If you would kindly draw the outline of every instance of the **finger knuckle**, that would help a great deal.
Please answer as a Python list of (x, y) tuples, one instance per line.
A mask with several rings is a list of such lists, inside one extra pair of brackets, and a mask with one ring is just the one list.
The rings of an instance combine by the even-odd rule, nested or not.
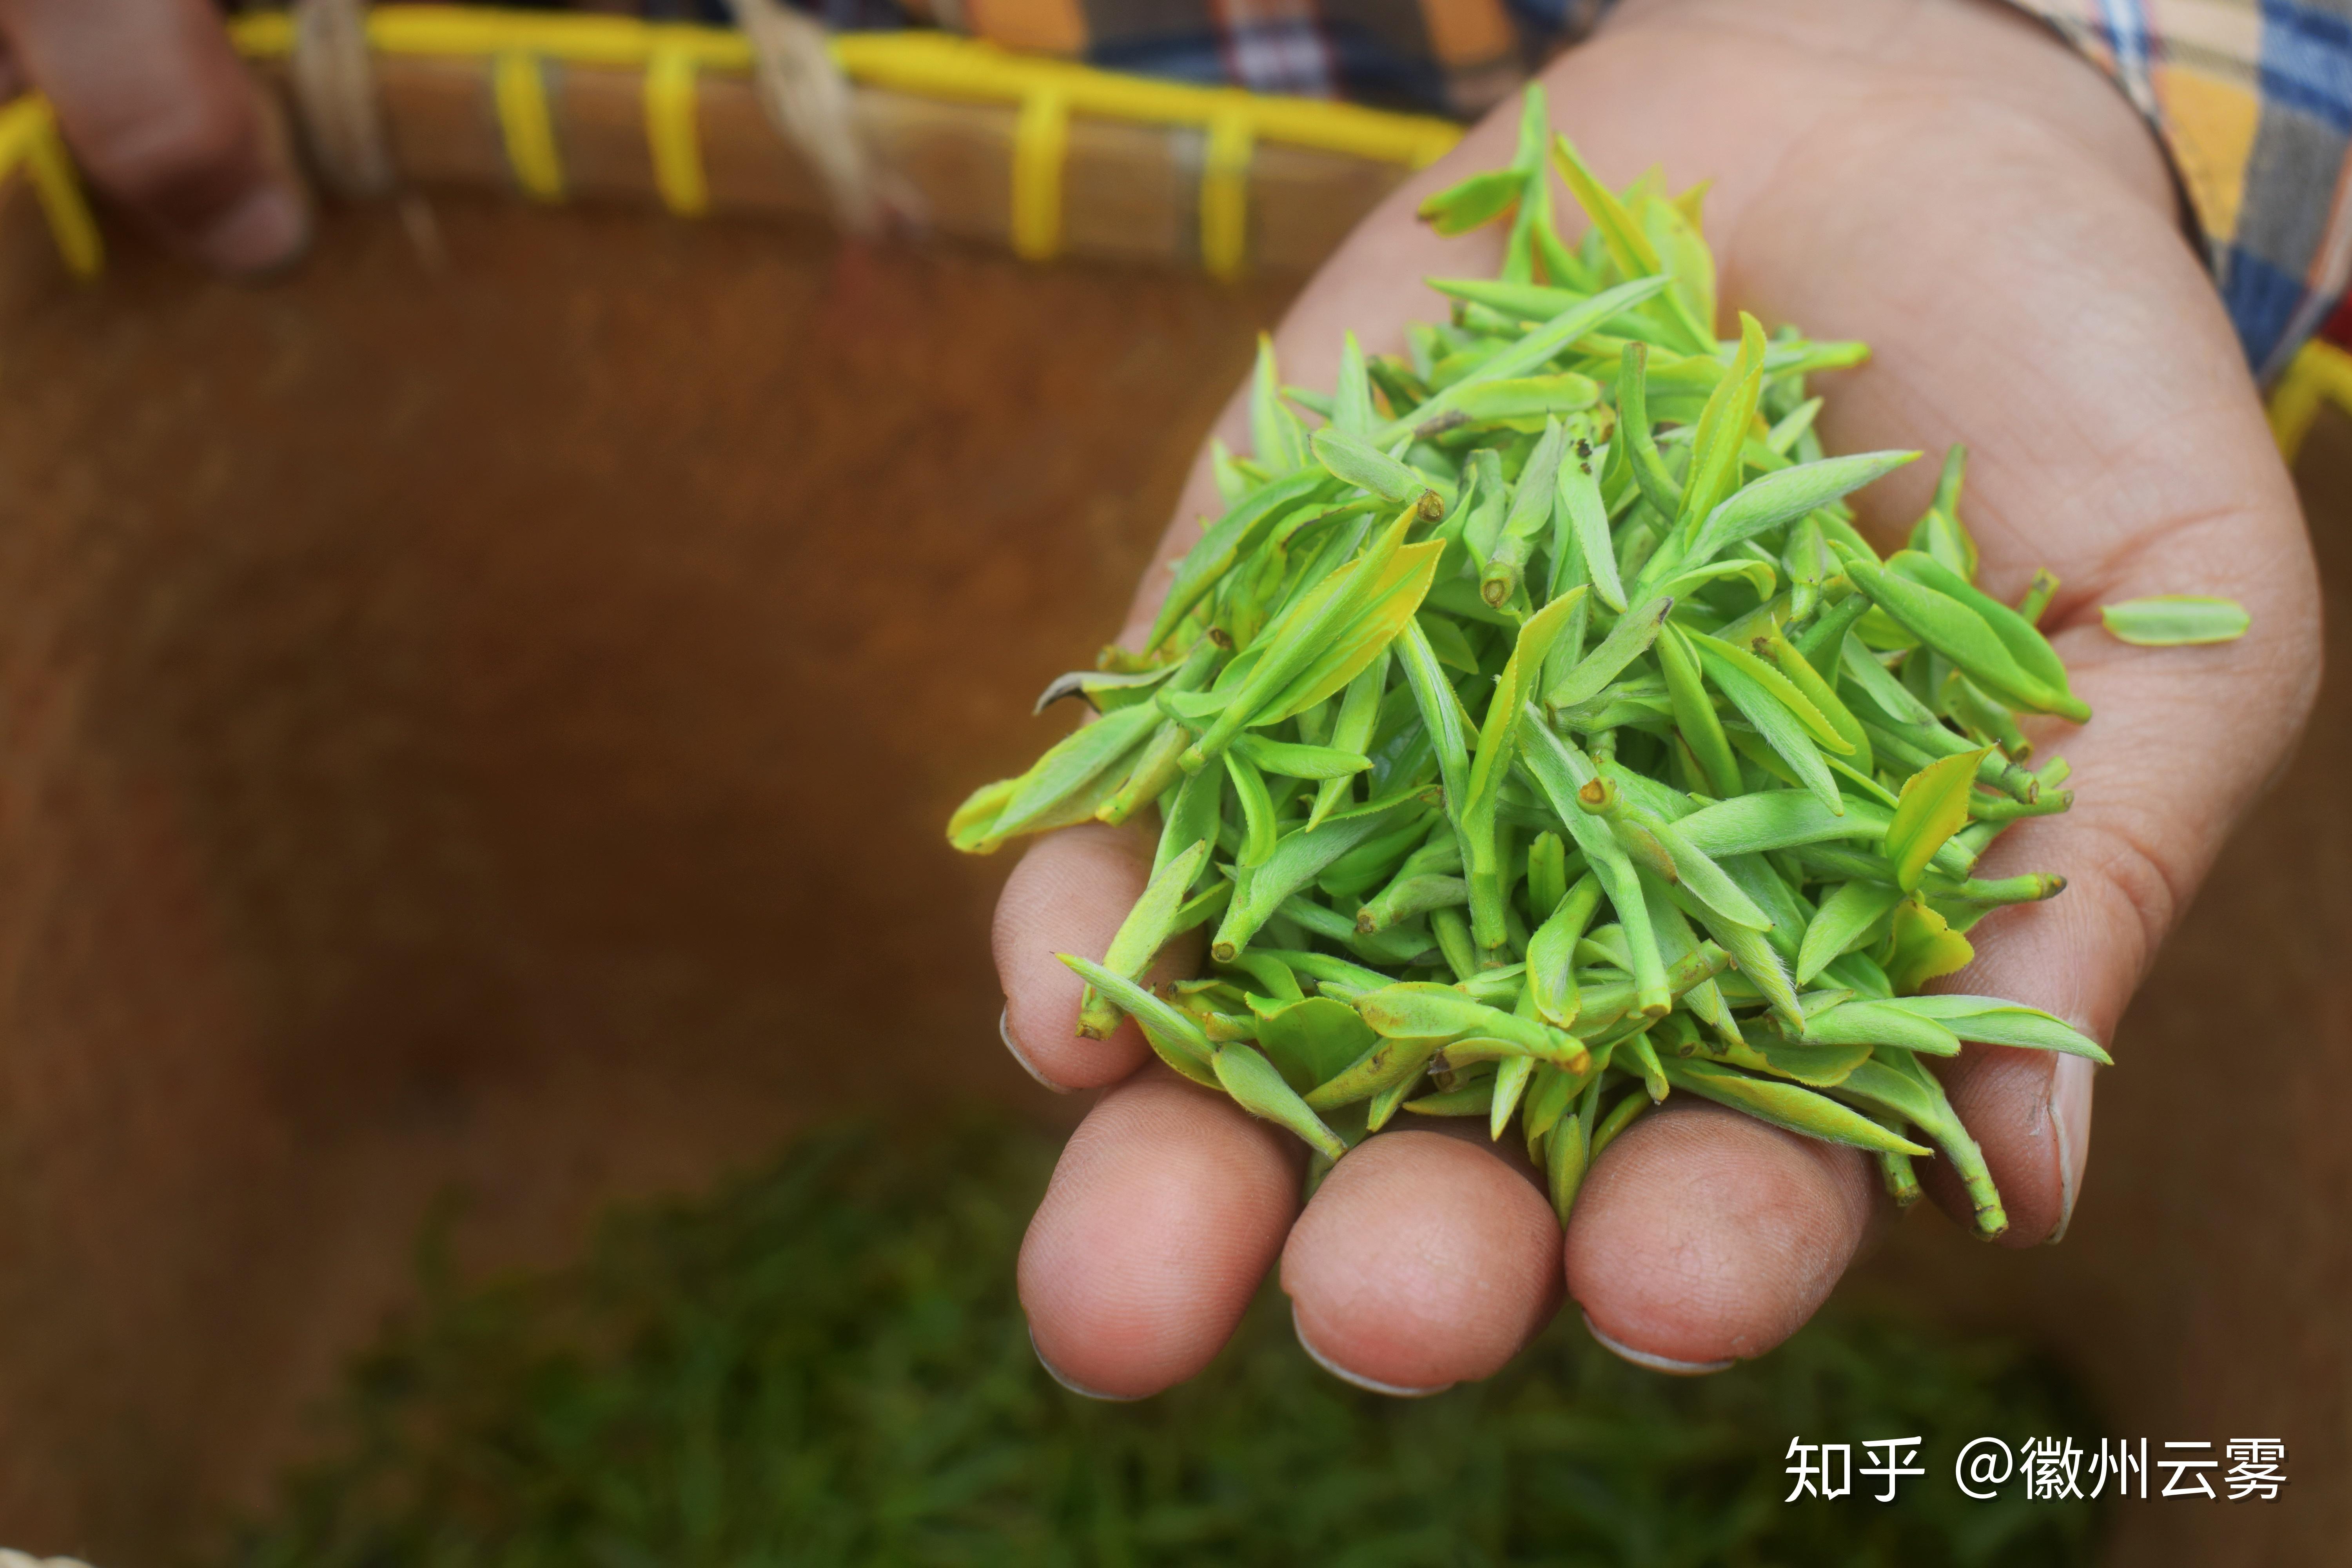
[(2111, 810), (2089, 824), (2080, 852), (2081, 875), (2075, 885), (2086, 884), (2120, 916), (2125, 930), (2117, 935), (2136, 935), (2137, 946), (2131, 953), (2133, 972), (2143, 973), (2191, 892), (2189, 875), (2179, 869), (2154, 845), (2160, 824), (2141, 824), (2126, 814)]
[(250, 105), (227, 95), (194, 93), (121, 108), (100, 115), (82, 130), (77, 151), (95, 179), (119, 198), (154, 211), (168, 221), (185, 221), (204, 216), (239, 192), (247, 181), (258, 132), (257, 120)]

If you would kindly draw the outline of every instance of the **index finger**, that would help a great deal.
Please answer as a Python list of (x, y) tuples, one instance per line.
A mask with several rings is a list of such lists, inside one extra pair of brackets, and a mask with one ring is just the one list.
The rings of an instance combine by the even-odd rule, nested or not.
[[(1154, 844), (1143, 826), (1089, 824), (1048, 834), (1033, 844), (1009, 879), (995, 912), (992, 942), (1006, 1002), (1003, 1024), (1006, 1046), (1033, 1075), (1055, 1089), (1104, 1087), (1126, 1078), (1151, 1053), (1132, 1018), (1123, 1016), (1108, 1038), (1097, 1040), (1077, 1036), (1084, 982), (1055, 956), (1063, 952), (1099, 960), (1148, 882)], [(1200, 950), (1196, 933), (1171, 940), (1145, 974), (1145, 984), (1154, 984), (1197, 973)]]

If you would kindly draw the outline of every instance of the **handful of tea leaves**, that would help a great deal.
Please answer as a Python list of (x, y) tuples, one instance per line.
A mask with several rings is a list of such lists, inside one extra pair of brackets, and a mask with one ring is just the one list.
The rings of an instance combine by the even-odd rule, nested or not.
[[(1786, 1130), (1874, 1151), (1898, 1202), (1918, 1195), (1912, 1161), (1939, 1149), (1964, 1180), (1986, 1237), (2008, 1223), (1980, 1152), (1922, 1060), (1977, 1041), (2108, 1058), (2096, 1044), (2053, 1016), (1991, 997), (1915, 993), (1970, 962), (1969, 928), (1994, 909), (2061, 892), (2061, 876), (1973, 877), (1984, 848), (2011, 822), (2068, 808), (2063, 759), (2030, 770), (2021, 713), (2090, 717), (2035, 622), (2056, 584), (2044, 573), (2016, 606), (1976, 586), (1977, 551), (1959, 516), (1960, 450), (1905, 548), (1884, 561), (1852, 524), (1843, 497), (1919, 454), (1823, 455), (1807, 373), (1861, 363), (1864, 346), (1768, 335), (1744, 313), (1737, 343), (1715, 340), (1714, 264), (1699, 232), (1699, 195), (1599, 185), (1530, 91), (1515, 163), (1429, 198), (1422, 216), (1444, 232), (1509, 223), (1500, 278), (1433, 280), (1454, 320), (1411, 330), (1409, 357), (1365, 357), (1350, 336), (1330, 396), (1284, 386), (1261, 347), (1248, 458), (1215, 456), (1226, 510), (1181, 562), (1144, 647), (1054, 682), (1046, 698), (1082, 694), (1100, 713), (1018, 776), (977, 791), (950, 825), (957, 847), (985, 853), (1012, 837), (1160, 807), (1161, 834), (1149, 886), (1102, 956), (1061, 955), (1087, 982), (1080, 1033), (1100, 1038), (1128, 1015), (1170, 1067), (1306, 1139), (1322, 1168), (1398, 1115), (1483, 1117), (1498, 1140), (1515, 1118), (1564, 1223), (1589, 1162), (1635, 1118), (1676, 1091), (1730, 1106)], [(1171, 937), (1207, 927), (1211, 973), (1154, 992), (1139, 980)], [(1574, 248), (1553, 229), (1548, 172), (1555, 167), (1592, 222)]]

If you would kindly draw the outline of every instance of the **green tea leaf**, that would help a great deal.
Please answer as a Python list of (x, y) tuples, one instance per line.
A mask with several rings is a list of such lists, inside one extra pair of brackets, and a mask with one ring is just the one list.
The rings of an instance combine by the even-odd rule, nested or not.
[(1072, 953), (1056, 953), (1056, 958), (1137, 1021), (1149, 1042), (1161, 1058), (1188, 1078), (1214, 1086), (1210, 1068), (1214, 1049), (1201, 1026), (1182, 1012), (1129, 978)]
[(1974, 961), (1974, 949), (1962, 934), (1952, 931), (1942, 914), (1914, 899), (1898, 906), (1895, 911), (1888, 952), (1882, 964), (1892, 988), (1898, 993), (1914, 993), (1931, 980), (1958, 972)]
[(1470, 387), (1485, 383), (1521, 377), (1549, 362), (1588, 333), (1659, 294), (1669, 281), (1662, 277), (1646, 277), (1614, 287), (1568, 309), (1513, 345), (1494, 354), (1476, 368), (1404, 415), (1376, 429), (1370, 438), (1379, 447), (1417, 429), (1451, 407)]
[[(1729, 668), (1754, 684), (1797, 721), (1820, 747), (1841, 755), (1852, 755), (1855, 749), (1818, 706), (1782, 673), (1748, 649), (1704, 633), (1691, 633), (1691, 641), (1698, 651), (1711, 679), (1719, 679), (1720, 671)], [(1748, 713), (1751, 722), (1757, 722), (1754, 713)]]
[(1441, 236), (1453, 237), (1466, 233), (1510, 214), (1517, 205), (1526, 182), (1516, 170), (1505, 169), (1476, 174), (1424, 198), (1416, 210), (1416, 216)]
[(1590, 465), (1581, 461), (1561, 464), (1556, 477), (1556, 503), (1568, 521), (1568, 532), (1573, 539), (1596, 596), (1602, 604), (1622, 616), (1627, 605), (1611, 533), (1607, 510)]
[(2070, 698), (2066, 671), (2054, 650), (2034, 625), (2011, 607), (1981, 592), (1964, 576), (1933, 556), (1907, 549), (1888, 559), (1885, 571), (1941, 593), (1978, 613), (2021, 669), (2046, 689)]
[(1685, 565), (1707, 563), (1725, 548), (1802, 518), (1918, 458), (1916, 450), (1888, 450), (1827, 458), (1794, 466), (1756, 478), (1724, 500), (1707, 514), (1685, 556)]
[(1902, 627), (1992, 692), (2020, 707), (2063, 715), (2078, 723), (2088, 720), (2090, 710), (2069, 693), (2038, 679), (2023, 667), (1985, 616), (1967, 602), (1912, 578), (1883, 568), (1849, 547), (1839, 551), (1852, 581)]
[(1020, 786), (1004, 804), (990, 832), (999, 839), (1087, 818), (1118, 781), (1117, 764), (1147, 739), (1160, 721), (1157, 709), (1148, 705), (1119, 710), (1080, 727), (1044, 754), (1020, 780)]
[(1765, 343), (1760, 326), (1750, 314), (1740, 313), (1740, 347), (1730, 373), (1714, 393), (1703, 411), (1694, 438), (1692, 462), (1676, 525), (1688, 532), (1738, 487), (1741, 474), (1741, 451), (1759, 398)]
[(1945, 757), (1916, 773), (1903, 784), (1885, 841), (1885, 853), (1894, 863), (1898, 885), (1906, 894), (1916, 889), (1932, 857), (1968, 819), (1969, 797), (1980, 763), (1991, 748)]
[[(1130, 980), (1139, 978), (1175, 931), (1175, 921), (1212, 846), (1199, 842), (1153, 876), (1109, 942), (1101, 966)], [(1089, 984), (1082, 997), (1077, 1031), (1082, 1037), (1107, 1038), (1118, 1021), (1118, 1007), (1108, 996)]]
[(1382, 1039), (1360, 1058), (1304, 1097), (1312, 1109), (1329, 1110), (1365, 1100), (1417, 1079), (1444, 1043), (1444, 1039)]
[(1351, 1005), (1328, 997), (1317, 997), (1295, 1001), (1257, 1014), (1257, 1044), (1292, 1088), (1303, 1094), (1340, 1073), (1379, 1044), (1380, 1038), (1361, 1019)]
[(950, 817), (947, 835), (951, 847), (964, 853), (989, 854), (1001, 846), (1003, 839), (992, 829), (1005, 805), (1021, 787), (1023, 780), (1019, 777), (993, 782), (971, 793)]
[(1896, 998), (1882, 1005), (1937, 1021), (1965, 1041), (2054, 1051), (2085, 1057), (2103, 1065), (2112, 1065), (2112, 1058), (2097, 1043), (2051, 1014), (1997, 998), (1959, 994), (1935, 994)]
[(1392, 503), (1416, 502), (1431, 489), (1424, 477), (1411, 466), (1385, 454), (1361, 438), (1328, 426), (1315, 431), (1309, 441), (1313, 454), (1326, 470), (1344, 483), (1362, 489)]
[(1881, 921), (1904, 900), (1904, 890), (1886, 883), (1856, 880), (1840, 883), (1823, 899), (1814, 918), (1806, 927), (1794, 976), (1798, 985), (1809, 984), (1822, 970)]
[(1958, 1055), (1961, 1047), (1958, 1037), (1936, 1020), (1903, 1009), (1891, 1003), (1864, 999), (1850, 1001), (1809, 1016), (1803, 1037), (1807, 1044), (1885, 1046), (1939, 1056)]
[(1351, 617), (1326, 634), (1326, 641), (1286, 688), (1267, 700), (1257, 721), (1268, 724), (1288, 719), (1342, 690), (1387, 650), (1425, 602), (1443, 554), (1443, 542), (1430, 541), (1400, 548), (1364, 589), (1341, 575), (1362, 570), (1362, 563), (1351, 563), (1334, 575), (1333, 592), (1351, 595), (1358, 605)]
[(1689, 321), (1705, 325), (1714, 322), (1717, 309), (1715, 261), (1696, 221), (1683, 213), (1675, 203), (1653, 197), (1640, 205), (1639, 213), (1643, 231), (1668, 275), (1674, 279), (1674, 295)]
[(1621, 616), (1606, 637), (1543, 695), (1544, 704), (1555, 710), (1577, 706), (1590, 700), (1652, 646), (1673, 606), (1672, 599), (1661, 597)]
[(2230, 642), (2242, 637), (2251, 626), (2250, 616), (2240, 603), (2225, 598), (2171, 595), (2116, 602), (2100, 606), (2101, 620), (2110, 635), (2129, 645), (2155, 647), (2192, 646)]
[(1270, 336), (1260, 333), (1255, 363), (1251, 406), (1251, 424), (1255, 460), (1270, 475), (1280, 477), (1304, 467), (1308, 459), (1305, 431), (1297, 416), (1282, 403), (1278, 373)]
[(1355, 334), (1349, 331), (1343, 335), (1341, 357), (1329, 418), (1330, 427), (1339, 434), (1360, 439), (1372, 428), (1376, 418), (1370, 383), (1361, 350)]
[(1370, 759), (1363, 754), (1335, 748), (1271, 741), (1251, 732), (1236, 737), (1234, 750), (1249, 760), (1259, 771), (1282, 776), (1318, 781), (1344, 778), (1370, 768)]
[(1452, 412), (1467, 424), (1543, 419), (1593, 408), (1600, 400), (1600, 385), (1590, 377), (1572, 372), (1547, 375), (1487, 381), (1473, 384), (1454, 398)]
[(1760, 792), (1721, 801), (1681, 820), (1678, 826), (1685, 837), (1701, 850), (1718, 858), (1731, 855), (1784, 849), (1812, 843), (1848, 838), (1875, 839), (1883, 836), (1883, 825), (1874, 826), (1869, 817), (1853, 813), (1852, 801), (1844, 812), (1834, 812), (1814, 793), (1791, 790)]
[(1263, 1055), (1248, 1046), (1236, 1043), (1218, 1047), (1212, 1061), (1217, 1079), (1233, 1099), (1251, 1114), (1285, 1127), (1335, 1162), (1347, 1153), (1349, 1146), (1332, 1131)]
[(1429, 288), (1442, 295), (1478, 304), (1530, 323), (1547, 321), (1590, 299), (1590, 293), (1573, 289), (1496, 279), (1432, 278), (1423, 279)]
[(1290, 508), (1334, 483), (1320, 466), (1275, 480), (1234, 504), (1224, 516), (1207, 527), (1202, 539), (1174, 565), (1174, 576), (1143, 645), (1148, 648), (1159, 648), (1191, 611), (1214, 588), (1239, 559), (1249, 556)]
[(1286, 899), (1308, 886), (1340, 856), (1392, 826), (1399, 807), (1380, 814), (1331, 820), (1310, 831), (1301, 829), (1282, 835), (1265, 864), (1243, 869), (1233, 901), (1211, 942), (1212, 955), (1222, 962), (1237, 954)]
[(1661, 1066), (1671, 1086), (1743, 1111), (1770, 1124), (1809, 1137), (1860, 1148), (1924, 1155), (1932, 1151), (1899, 1136), (1838, 1102), (1791, 1083), (1755, 1077), (1707, 1062), (1668, 1058)]
[(1507, 1042), (1513, 1049), (1549, 1060), (1570, 1061), (1582, 1054), (1582, 1047), (1570, 1037), (1532, 1019), (1525, 1019), (1471, 1000), (1455, 987), (1430, 983), (1402, 983), (1356, 996), (1352, 1004), (1364, 1021), (1382, 1037), (1451, 1040), (1475, 1037)]

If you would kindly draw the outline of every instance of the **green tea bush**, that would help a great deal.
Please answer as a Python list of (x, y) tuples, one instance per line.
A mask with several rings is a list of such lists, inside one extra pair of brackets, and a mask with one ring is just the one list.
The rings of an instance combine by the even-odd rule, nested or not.
[[(1139, 1405), (1097, 1405), (1060, 1390), (1034, 1362), (1013, 1286), (1013, 1258), (1052, 1157), (1036, 1135), (978, 1121), (920, 1133), (834, 1132), (800, 1141), (770, 1169), (701, 1197), (612, 1215), (585, 1259), (557, 1273), (463, 1288), (429, 1264), (423, 1307), (356, 1363), (337, 1409), (333, 1453), (289, 1480), (274, 1517), (249, 1524), (225, 1560), (245, 1568), (786, 1568), (877, 1565), (1318, 1564), (1323, 1568), (1853, 1568), (2085, 1563), (2097, 1522), (2086, 1505), (1967, 1501), (1951, 1484), (1949, 1457), (1972, 1436), (2098, 1435), (2079, 1397), (2052, 1368), (2016, 1346), (1832, 1313), (1757, 1363), (1696, 1382), (1667, 1379), (1620, 1363), (1591, 1342), (1570, 1310), (1502, 1376), (1416, 1403), (1387, 1401), (1334, 1382), (1297, 1349), (1281, 1297), (1269, 1290), (1225, 1354), (1194, 1382)], [(1783, 1504), (1787, 1443), (1923, 1435), (1928, 1476), (1905, 1482), (1900, 1500)]]

